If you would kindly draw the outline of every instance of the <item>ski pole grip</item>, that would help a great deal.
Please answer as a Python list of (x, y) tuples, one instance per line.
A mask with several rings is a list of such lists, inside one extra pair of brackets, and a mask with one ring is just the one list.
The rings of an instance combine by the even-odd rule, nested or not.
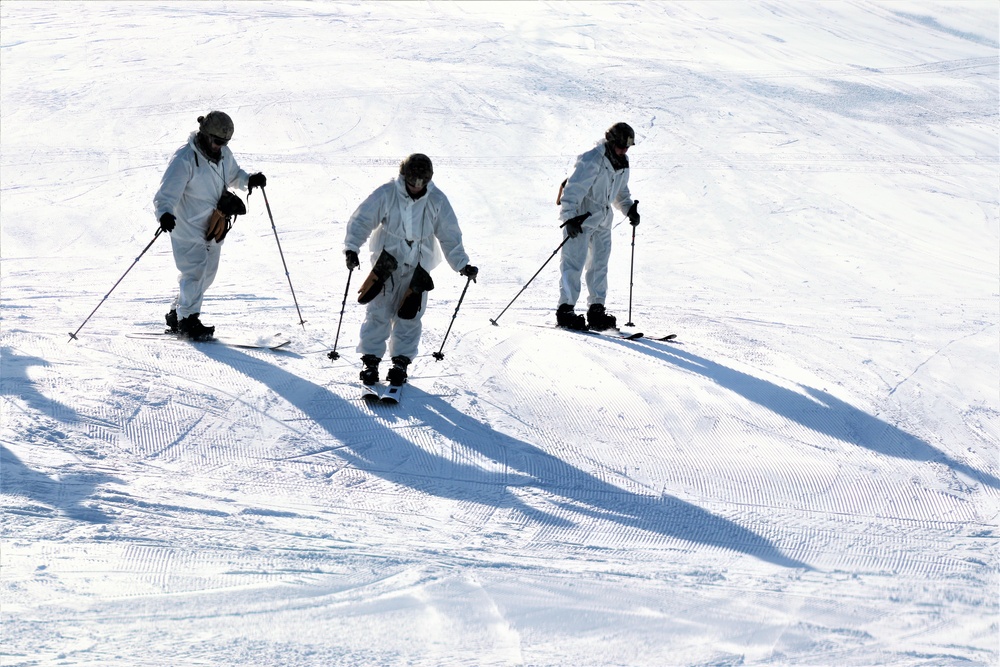
[(576, 217), (566, 221), (560, 225), (560, 228), (564, 227), (572, 222), (574, 223), (581, 223), (591, 216), (591, 212), (587, 212), (581, 216), (576, 216)]

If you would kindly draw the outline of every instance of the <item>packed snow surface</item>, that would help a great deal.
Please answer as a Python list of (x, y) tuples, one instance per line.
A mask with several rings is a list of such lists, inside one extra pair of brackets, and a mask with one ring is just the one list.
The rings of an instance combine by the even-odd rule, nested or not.
[[(2, 250), (2, 543), (0, 664), (5, 666), (608, 665), (996, 665), (999, 661), (1000, 233), (998, 229), (998, 9), (996, 2), (625, 2), (621, 3), (27, 2), (0, 3)], [(465, 280), (444, 266), (436, 270), (421, 350), (401, 405), (369, 407), (359, 399), (356, 343), (363, 310), (354, 297), (368, 260), (350, 287), (341, 249), (347, 217), (413, 151), (433, 157), (436, 184), (451, 198), (479, 275), (455, 314)], [(170, 156), (212, 108), (229, 112), (237, 125), (231, 148), (244, 169), (266, 173), (269, 210), (257, 191), (225, 244), (219, 278), (208, 294), (202, 318), (226, 336), (253, 341), (277, 334), (291, 342), (279, 352), (155, 338), (177, 284), (168, 239), (157, 239), (151, 201)], [(608, 311), (648, 336), (633, 343), (555, 329), (559, 242), (556, 191), (573, 160), (618, 120), (636, 128), (630, 186), (643, 220), (636, 229), (616, 221)]]

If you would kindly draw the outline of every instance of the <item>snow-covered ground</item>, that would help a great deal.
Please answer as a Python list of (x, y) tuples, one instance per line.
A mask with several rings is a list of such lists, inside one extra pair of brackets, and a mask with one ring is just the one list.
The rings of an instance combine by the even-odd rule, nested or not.
[[(0, 665), (645, 665), (996, 665), (1000, 660), (998, 549), (1000, 505), (1000, 239), (998, 205), (998, 5), (990, 2), (629, 2), (625, 3), (25, 2), (0, 2), (2, 258), (2, 516)], [(356, 205), (416, 150), (435, 159), (435, 181), (452, 199), (481, 279), (470, 287), (439, 360), (435, 360), (465, 281), (440, 267), (412, 383), (400, 407), (370, 409), (357, 398), (357, 332), (364, 310), (349, 299), (334, 363), (323, 353), (333, 347), (347, 278), (341, 252), (345, 221)], [(244, 167), (267, 174), (269, 204), (304, 320), (300, 323), (262, 196), (255, 192), (225, 247), (220, 275), (203, 309), (221, 334), (284, 334), (293, 342), (278, 352), (128, 337), (159, 330), (176, 282), (167, 240), (157, 241), (71, 343), (74, 332), (155, 234), (151, 200), (169, 157), (206, 112), (217, 107), (235, 118), (234, 154)], [(631, 187), (643, 217), (635, 237), (632, 321), (650, 336), (678, 332), (678, 344), (590, 338), (556, 330), (557, 262), (552, 260), (493, 327), (495, 318), (561, 242), (554, 196), (570, 162), (618, 120), (636, 127)], [(608, 310), (628, 320), (632, 237), (628, 223), (616, 227)]]

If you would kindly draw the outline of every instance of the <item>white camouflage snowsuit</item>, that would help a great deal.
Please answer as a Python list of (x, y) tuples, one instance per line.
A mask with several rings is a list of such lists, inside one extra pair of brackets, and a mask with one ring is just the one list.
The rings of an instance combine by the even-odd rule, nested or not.
[(173, 303), (179, 320), (201, 311), (202, 301), (206, 290), (214, 281), (218, 268), (222, 242), (205, 241), (210, 216), (226, 186), (246, 190), (249, 174), (240, 168), (228, 146), (221, 147), (221, 159), (213, 163), (197, 145), (197, 132), (192, 132), (187, 143), (176, 151), (169, 163), (154, 198), (155, 214), (157, 220), (167, 211), (176, 217), (176, 225), (170, 236), (175, 263), (180, 273), (178, 279), (179, 289)]
[(427, 292), (423, 293), (420, 309), (413, 319), (401, 319), (397, 314), (417, 264), (429, 272), (444, 258), (452, 269), (459, 271), (470, 262), (462, 244), (462, 234), (455, 214), (445, 194), (431, 182), (426, 185), (426, 194), (415, 200), (411, 198), (401, 175), (376, 189), (357, 209), (348, 220), (344, 248), (357, 253), (370, 235), (371, 264), (375, 264), (383, 249), (397, 259), (398, 265), (379, 295), (367, 304), (366, 317), (360, 331), (360, 339), (357, 351), (364, 355), (384, 356), (388, 338), (390, 358), (401, 355), (413, 359), (417, 354), (422, 327), (421, 320), (426, 306)]
[(592, 215), (582, 223), (583, 233), (565, 242), (561, 252), (561, 274), (559, 303), (575, 306), (581, 292), (581, 276), (585, 269), (588, 292), (588, 305), (605, 303), (608, 285), (607, 276), (611, 247), (611, 229), (614, 216), (613, 206), (624, 214), (633, 204), (628, 187), (629, 167), (616, 171), (604, 153), (606, 141), (602, 140), (592, 149), (578, 156), (574, 169), (562, 191), (560, 218), (563, 222), (589, 211)]

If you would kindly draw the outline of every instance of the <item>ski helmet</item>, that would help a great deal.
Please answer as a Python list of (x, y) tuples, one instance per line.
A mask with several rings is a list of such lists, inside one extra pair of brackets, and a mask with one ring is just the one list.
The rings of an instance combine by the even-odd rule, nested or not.
[(205, 116), (198, 117), (199, 129), (203, 134), (215, 136), (228, 142), (232, 138), (234, 131), (234, 124), (230, 116), (223, 112), (219, 111), (212, 111)]
[(606, 131), (605, 138), (609, 144), (620, 149), (626, 149), (635, 144), (635, 134), (632, 128), (624, 122), (620, 122), (613, 125)]
[(403, 175), (405, 182), (412, 187), (419, 189), (424, 187), (433, 177), (433, 168), (431, 160), (428, 156), (419, 153), (415, 153), (410, 155), (401, 162), (399, 174)]

